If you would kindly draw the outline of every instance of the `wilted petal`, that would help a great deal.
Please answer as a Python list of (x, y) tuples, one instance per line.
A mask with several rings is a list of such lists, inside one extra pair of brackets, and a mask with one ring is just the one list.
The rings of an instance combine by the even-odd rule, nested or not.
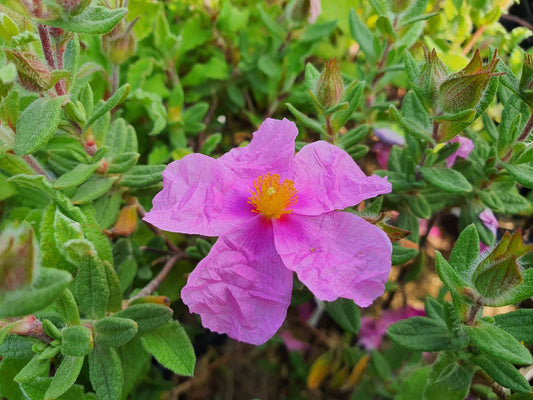
[(245, 147), (241, 147), (235, 148), (221, 157), (219, 161), (229, 168), (238, 176), (248, 182), (268, 172), (280, 174), (283, 178), (292, 175), (294, 151), (295, 151), (294, 142), (298, 132), (295, 124), (287, 119), (280, 120), (270, 119), (266, 119), (259, 128), (253, 135), (251, 142)]
[(321, 300), (332, 301), (340, 297), (352, 299), (361, 307), (369, 306), (375, 299), (384, 293), (384, 285), (390, 273), (392, 245), (384, 232), (357, 216), (346, 212), (330, 212), (317, 216), (307, 216), (292, 214), (274, 223), (274, 237), (276, 248), (286, 266), (297, 273), (300, 280)]
[(193, 234), (200, 234), (208, 236), (217, 236), (226, 232), (234, 225), (250, 217), (249, 207), (245, 206), (249, 195), (248, 189), (234, 174), (214, 159), (201, 154), (191, 154), (182, 159), (169, 164), (163, 173), (163, 189), (153, 198), (153, 207), (143, 219), (163, 230)]
[(261, 217), (257, 217), (248, 222), (244, 228), (219, 238), (206, 258), (202, 260), (190, 275), (188, 281), (181, 294), (184, 303), (188, 305), (191, 312), (200, 314), (203, 325), (213, 331), (224, 333), (237, 340), (253, 344), (262, 344), (272, 337), (283, 323), (290, 300), (292, 288), (292, 272), (286, 268), (275, 250), (271, 227), (262, 225)]
[(295, 157), (294, 180), (297, 191), (297, 203), (294, 209), (294, 213), (309, 215), (317, 215), (322, 213), (355, 205), (363, 200), (382, 194), (388, 193), (392, 190), (392, 186), (385, 178), (374, 175), (368, 177), (347, 153), (339, 148), (323, 141), (319, 141), (305, 146)]

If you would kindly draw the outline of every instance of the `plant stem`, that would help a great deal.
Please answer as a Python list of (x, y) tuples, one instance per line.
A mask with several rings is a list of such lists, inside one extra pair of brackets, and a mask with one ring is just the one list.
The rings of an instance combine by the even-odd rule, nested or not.
[(52, 178), (43, 168), (37, 160), (30, 154), (30, 155), (23, 156), (23, 158), (26, 162), (37, 174), (45, 176), (48, 180), (51, 180)]
[(162, 269), (156, 277), (146, 285), (143, 289), (130, 299), (130, 301), (142, 297), (147, 296), (152, 294), (167, 276), (177, 261), (181, 258), (180, 254), (174, 254), (165, 264)]
[(45, 58), (49, 66), (52, 70), (56, 69), (55, 63), (53, 55), (51, 48), (48, 28), (46, 25), (38, 24), (38, 30), (44, 55)]

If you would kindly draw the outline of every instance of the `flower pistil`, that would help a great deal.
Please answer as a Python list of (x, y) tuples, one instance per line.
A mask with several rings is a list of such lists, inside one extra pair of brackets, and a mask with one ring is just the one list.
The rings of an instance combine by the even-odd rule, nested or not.
[(293, 180), (285, 179), (281, 184), (279, 181), (280, 175), (267, 173), (258, 177), (253, 183), (253, 189), (250, 191), (251, 195), (248, 200), (248, 203), (255, 207), (251, 211), (255, 213), (260, 213), (269, 218), (275, 218), (279, 219), (282, 215), (292, 213), (291, 207), (295, 205), (297, 201), (296, 191)]

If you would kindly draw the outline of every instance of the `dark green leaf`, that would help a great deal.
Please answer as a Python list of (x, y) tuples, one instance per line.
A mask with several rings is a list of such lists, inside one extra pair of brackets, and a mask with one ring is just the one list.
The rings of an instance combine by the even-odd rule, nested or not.
[(124, 84), (123, 86), (119, 87), (115, 93), (105, 102), (98, 104), (92, 114), (88, 119), (83, 129), (86, 130), (97, 120), (109, 111), (124, 101), (127, 97), (129, 93), (130, 89), (130, 84)]
[(533, 344), (533, 309), (521, 309), (503, 314), (494, 316), (495, 325), (509, 333), (519, 341), (528, 345)]
[(104, 347), (96, 346), (93, 351), (89, 354), (89, 374), (90, 380), (99, 400), (120, 400), (122, 395), (122, 391), (124, 379), (121, 361), (115, 349), (111, 347)]
[(355, 334), (359, 333), (360, 323), (360, 314), (359, 307), (355, 304), (353, 300), (342, 298), (340, 298), (333, 302), (324, 302), (326, 310), (332, 319), (342, 328), (346, 331)]
[(522, 393), (531, 393), (531, 388), (528, 382), (512, 364), (497, 357), (493, 357), (486, 354), (480, 354), (475, 356), (472, 360), (484, 370), (491, 377), (498, 383), (503, 386), (511, 389), (514, 391)]
[(95, 337), (95, 342), (97, 346), (112, 347), (119, 347), (130, 341), (136, 334), (138, 329), (137, 327), (137, 323), (131, 319), (115, 317), (107, 317), (94, 322), (93, 326)]
[(127, 318), (134, 320), (138, 326), (138, 332), (142, 334), (159, 327), (171, 320), (173, 311), (169, 308), (162, 305), (151, 303), (145, 303), (143, 304), (136, 304), (118, 312), (114, 317)]
[(402, 320), (392, 325), (387, 329), (387, 333), (390, 339), (395, 343), (410, 350), (421, 351), (437, 351), (458, 349), (465, 344), (453, 336), (444, 323), (425, 317), (413, 317), (411, 318)]
[(67, 327), (62, 330), (61, 352), (66, 355), (77, 357), (82, 357), (90, 353), (93, 348), (93, 336), (91, 330), (84, 326), (79, 325), (77, 326), (73, 326)]
[(533, 363), (533, 359), (529, 351), (510, 334), (494, 325), (484, 321), (479, 321), (477, 326), (463, 326), (463, 329), (473, 342), (473, 344), (486, 354), (489, 354), (494, 357), (511, 363), (524, 365)]
[(162, 181), (162, 171), (167, 167), (164, 165), (139, 165), (132, 168), (126, 173), (125, 173), (120, 181), (122, 185), (132, 187), (145, 187), (153, 185), (158, 183)]
[(144, 346), (163, 366), (171, 370), (177, 374), (188, 376), (193, 376), (196, 359), (192, 345), (188, 337), (178, 321), (172, 320), (156, 329), (144, 334), (141, 339)]
[(479, 238), (476, 227), (472, 224), (464, 229), (459, 236), (451, 253), (449, 263), (458, 274), (464, 279), (470, 279), (473, 264), (479, 255)]
[(100, 177), (93, 179), (89, 180), (80, 186), (78, 187), (76, 191), (72, 197), (72, 204), (80, 204), (89, 203), (98, 198), (102, 196), (110, 190), (116, 180), (116, 177)]
[(425, 179), (434, 186), (439, 188), (448, 193), (463, 193), (472, 191), (472, 186), (464, 176), (459, 172), (453, 169), (438, 166), (429, 168), (425, 167), (420, 167), (419, 169)]

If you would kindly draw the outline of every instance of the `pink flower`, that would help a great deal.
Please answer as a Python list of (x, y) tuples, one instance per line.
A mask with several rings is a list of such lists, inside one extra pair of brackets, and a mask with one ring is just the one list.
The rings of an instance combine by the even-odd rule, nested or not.
[(310, 4), (308, 22), (312, 24), (313, 24), (321, 13), (321, 0), (310, 0)]
[(448, 142), (456, 142), (460, 143), (459, 148), (446, 159), (446, 164), (448, 168), (452, 167), (455, 162), (457, 157), (461, 158), (466, 159), (473, 150), (474, 148), (474, 144), (472, 140), (468, 138), (460, 136), (456, 136)]
[[(498, 226), (498, 221), (492, 210), (490, 208), (486, 208), (479, 214), (479, 218), (485, 227), (496, 237)], [(491, 247), (486, 245), (480, 241), (480, 251), (484, 251)]]
[(373, 147), (373, 150), (376, 155), (376, 159), (378, 163), (382, 169), (387, 169), (388, 160), (390, 155), (391, 150), (393, 145), (402, 146), (405, 144), (405, 139), (400, 135), (394, 131), (390, 129), (386, 128), (375, 128), (374, 133), (379, 140)]
[(352, 299), (364, 308), (382, 294), (391, 266), (391, 243), (383, 231), (352, 213), (334, 211), (354, 205), (365, 199), (392, 191), (387, 179), (376, 176), (367, 177), (348, 154), (337, 147), (322, 141), (310, 144), (294, 155), (294, 142), (298, 132), (293, 122), (267, 119), (255, 133), (248, 146), (234, 149), (217, 160), (200, 154), (192, 154), (170, 164), (163, 173), (163, 189), (153, 200), (153, 209), (144, 216), (146, 221), (164, 230), (220, 237), (208, 254), (190, 275), (181, 296), (190, 311), (201, 315), (203, 325), (212, 330), (251, 344), (262, 344), (273, 336), (284, 321), (291, 296), (293, 272), (321, 300), (332, 301), (340, 297)]
[(361, 324), (359, 334), (359, 343), (368, 350), (378, 349), (387, 330), (390, 325), (400, 320), (416, 316), (424, 316), (425, 312), (422, 310), (418, 310), (410, 306), (406, 306), (408, 307), (396, 310), (385, 310), (381, 312), (381, 316), (378, 318), (363, 316), (361, 319)]

